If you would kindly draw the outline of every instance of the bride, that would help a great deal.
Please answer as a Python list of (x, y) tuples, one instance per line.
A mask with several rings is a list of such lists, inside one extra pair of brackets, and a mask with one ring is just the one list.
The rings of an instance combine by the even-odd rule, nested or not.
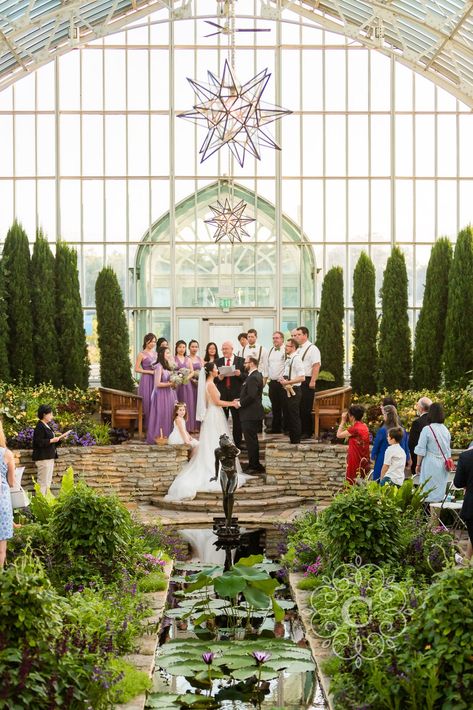
[[(210, 482), (209, 479), (215, 476), (215, 464), (214, 451), (219, 445), (219, 439), (222, 434), (226, 434), (232, 439), (227, 420), (223, 411), (223, 407), (235, 406), (236, 401), (228, 402), (220, 399), (220, 393), (214, 382), (218, 374), (218, 369), (214, 362), (207, 362), (200, 372), (198, 390), (196, 414), (198, 419), (202, 422), (197, 453), (191, 459), (181, 470), (171, 485), (164, 499), (168, 501), (189, 500), (195, 498), (197, 492), (203, 492), (222, 491), (219, 481)], [(239, 486), (244, 484), (246, 477), (242, 475), (240, 462), (237, 458), (236, 465), (239, 476)]]

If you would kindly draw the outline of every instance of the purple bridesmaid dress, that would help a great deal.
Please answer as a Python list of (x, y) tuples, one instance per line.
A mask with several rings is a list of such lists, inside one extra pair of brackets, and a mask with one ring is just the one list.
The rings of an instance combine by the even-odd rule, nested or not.
[[(177, 398), (175, 389), (168, 387), (163, 388), (155, 386), (153, 391), (151, 402), (146, 443), (151, 444), (155, 443), (155, 438), (161, 436), (161, 430), (164, 437), (168, 437), (173, 427), (173, 411)], [(169, 381), (171, 373), (168, 369), (163, 369), (161, 365), (157, 365), (156, 370), (156, 376), (161, 372), (161, 382), (165, 383)]]
[[(196, 414), (197, 402), (197, 393), (198, 389), (197, 385), (198, 381), (198, 376), (193, 379), (192, 389), (194, 406), (194, 414)], [(201, 361), (196, 361), (198, 362), (192, 363), (193, 371), (201, 371), (202, 367)], [(195, 419), (195, 427), (193, 431), (197, 432), (200, 430), (201, 422)], [(192, 431), (192, 429), (189, 430)]]
[[(147, 428), (149, 420), (152, 393), (154, 388), (154, 372), (151, 374), (141, 373), (138, 389), (138, 393), (143, 399), (143, 417), (144, 427)], [(141, 367), (145, 370), (151, 370), (156, 360), (156, 355), (154, 354), (145, 354), (141, 362)]]
[[(196, 429), (196, 399), (194, 395), (194, 385), (190, 381), (186, 384), (180, 385), (177, 389), (177, 398), (179, 402), (184, 402), (187, 406), (188, 419), (187, 422), (187, 430), (193, 433)], [(175, 360), (178, 369), (185, 368), (192, 370), (192, 364), (188, 357), (181, 360), (176, 355)]]

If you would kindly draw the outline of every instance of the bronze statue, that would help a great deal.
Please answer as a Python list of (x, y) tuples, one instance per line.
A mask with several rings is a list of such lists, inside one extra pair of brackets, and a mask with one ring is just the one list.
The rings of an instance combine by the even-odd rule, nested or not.
[(230, 529), (232, 521), (232, 517), (234, 501), (234, 493), (238, 484), (238, 474), (236, 468), (236, 457), (240, 454), (240, 450), (231, 442), (227, 434), (222, 434), (219, 439), (220, 446), (215, 450), (215, 477), (211, 478), (210, 481), (218, 480), (219, 473), (220, 471), (220, 481), (223, 494), (223, 504), (226, 521), (226, 528)]

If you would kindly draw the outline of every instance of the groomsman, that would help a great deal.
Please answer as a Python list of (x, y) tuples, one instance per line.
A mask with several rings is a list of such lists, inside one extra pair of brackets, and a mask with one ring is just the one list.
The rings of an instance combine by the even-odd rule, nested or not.
[(286, 341), (285, 351), (287, 357), (283, 376), (279, 381), (283, 387), (292, 386), (292, 391), (284, 391), (284, 418), (289, 431), (290, 443), (297, 444), (301, 442), (301, 418), (300, 413), (301, 391), (301, 385), (305, 379), (303, 363), (297, 352), (298, 344), (295, 339), (291, 338)]
[(301, 438), (305, 439), (312, 438), (314, 431), (314, 423), (312, 411), (316, 382), (321, 364), (321, 355), (319, 350), (309, 339), (309, 331), (304, 325), (297, 328), (296, 339), (299, 345), (298, 353), (303, 363), (305, 378), (301, 388), (301, 421), (302, 431)]
[(256, 357), (258, 365), (257, 366), (259, 371), (263, 376), (265, 385), (268, 376), (267, 363), (267, 352), (265, 348), (257, 343), (257, 331), (253, 328), (248, 330), (247, 335), (248, 344), (241, 349), (241, 357), (245, 358), (251, 356), (249, 357)]
[[(246, 373), (244, 369), (244, 362), (243, 358), (233, 355), (233, 346), (231, 342), (227, 341), (222, 344), (222, 356), (215, 361), (218, 368), (225, 366), (235, 368), (233, 375), (229, 376), (219, 375), (217, 385), (223, 400), (227, 401), (231, 401), (240, 397), (241, 388), (246, 377)], [(235, 445), (240, 449), (242, 442), (242, 435), (239, 409), (233, 407), (229, 408), (223, 408), (227, 419), (231, 408), (232, 420), (232, 432)]]
[(269, 396), (272, 408), (272, 428), (270, 433), (280, 433), (286, 429), (285, 422), (283, 425), (283, 412), (284, 398), (288, 398), (279, 381), (283, 376), (285, 365), (285, 359), (284, 336), (281, 331), (275, 331), (272, 336), (273, 344), (268, 353), (268, 382)]
[(240, 345), (240, 349), (238, 349), (236, 355), (240, 357), (243, 357), (242, 352), (247, 344), (248, 344), (247, 333), (243, 332), (238, 335), (238, 340)]
[(266, 470), (261, 463), (259, 457), (259, 450), (258, 433), (261, 428), (261, 423), (264, 417), (264, 409), (262, 404), (263, 378), (258, 369), (257, 359), (248, 355), (245, 359), (245, 368), (248, 373), (248, 377), (242, 385), (239, 403), (240, 407), (239, 411), (242, 430), (247, 448), (248, 456), (248, 472), (262, 473)]

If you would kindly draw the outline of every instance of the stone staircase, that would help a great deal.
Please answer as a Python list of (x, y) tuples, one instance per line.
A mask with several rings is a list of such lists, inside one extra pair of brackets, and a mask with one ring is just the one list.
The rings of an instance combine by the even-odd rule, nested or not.
[[(298, 508), (306, 502), (310, 502), (309, 497), (307, 501), (301, 497), (281, 494), (281, 486), (265, 483), (265, 476), (255, 476), (247, 481), (245, 485), (236, 491), (235, 495), (234, 512), (237, 514), (284, 510)], [(170, 510), (218, 514), (222, 512), (222, 492), (199, 492), (194, 500), (184, 501), (165, 501), (164, 496), (154, 497), (150, 500), (151, 504), (162, 510)]]

